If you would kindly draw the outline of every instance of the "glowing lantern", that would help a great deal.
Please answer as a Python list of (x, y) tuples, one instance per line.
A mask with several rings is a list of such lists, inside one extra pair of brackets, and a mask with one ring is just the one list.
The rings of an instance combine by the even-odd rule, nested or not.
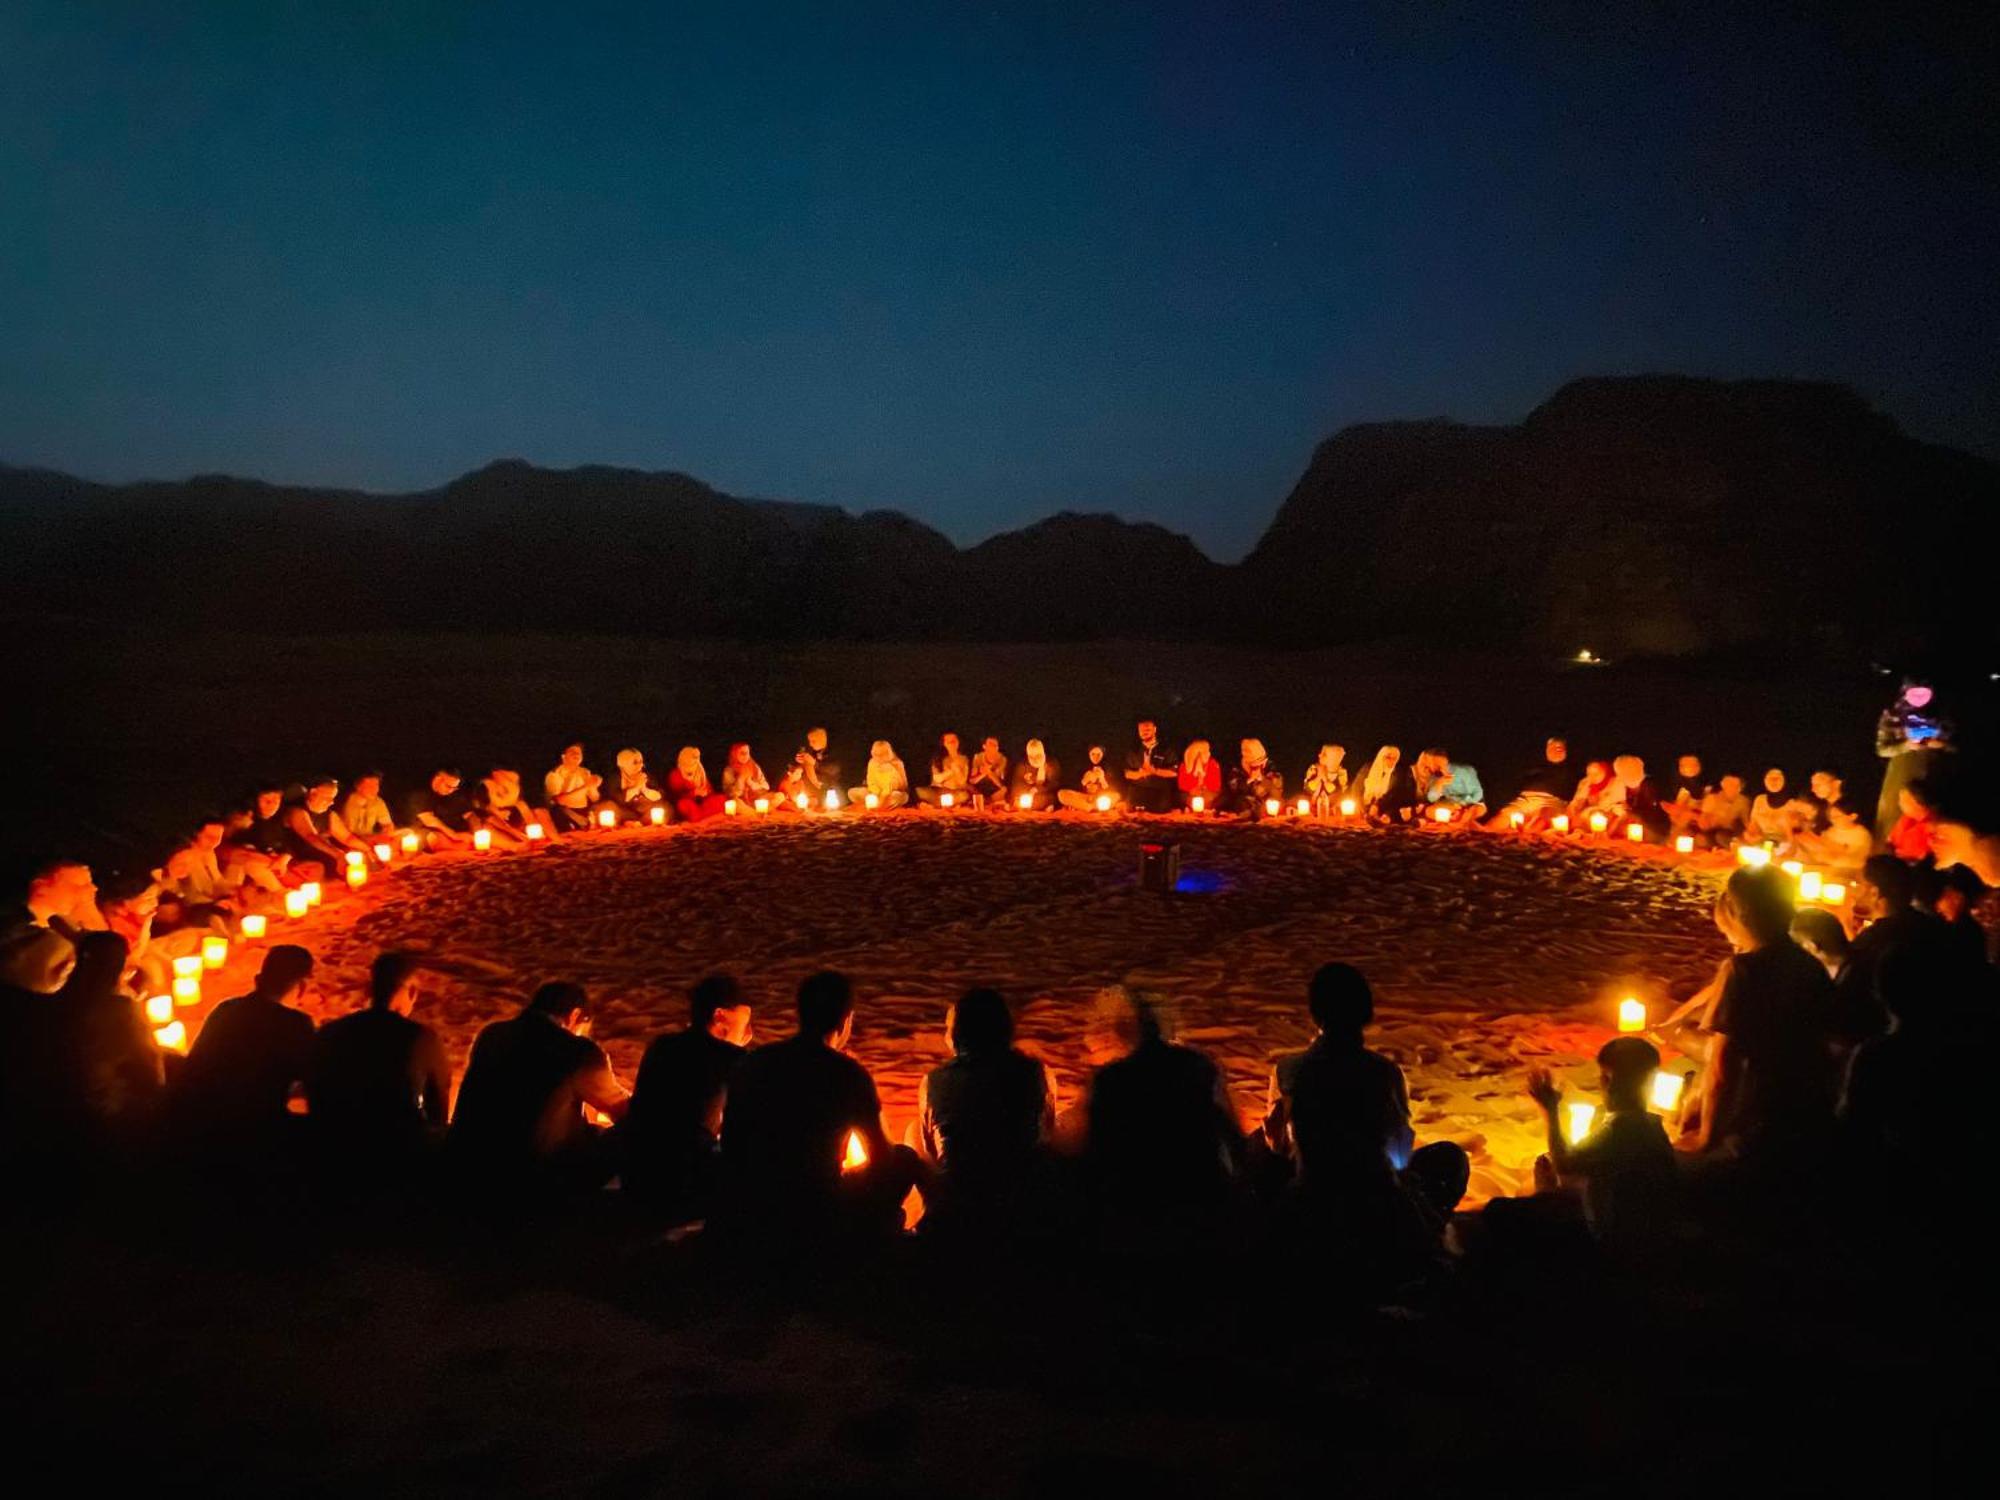
[(153, 1035), (156, 1044), (160, 1049), (177, 1053), (185, 1051), (188, 1041), (185, 1025), (178, 1020), (173, 1020), (155, 1028)]
[(1571, 820), (1567, 812), (1555, 816), (1552, 821), (1552, 827), (1555, 832), (1565, 834), (1570, 831)]
[(199, 1003), (201, 999), (201, 980), (196, 977), (180, 976), (172, 980), (172, 997), (176, 1005), (191, 1006)]
[(840, 805), (839, 793), (834, 788), (827, 788), (823, 799), (826, 810), (837, 810)]
[(1780, 866), (1784, 874), (1796, 880), (1802, 875), (1804, 868), (1802, 862), (1795, 859), (1783, 861)]
[(808, 795), (802, 791), (795, 795), (794, 800), (795, 805), (799, 811), (803, 812), (807, 809), (809, 802)]
[(198, 954), (175, 957), (172, 961), (173, 974), (178, 978), (198, 977), (203, 970), (203, 958)]
[(413, 854), (419, 851), (421, 843), (420, 836), (416, 832), (412, 831), (403, 833), (400, 841), (403, 852), (407, 854)]
[(1694, 851), (1695, 843), (1693, 836), (1684, 834), (1676, 837), (1675, 844), (1676, 851), (1681, 854), (1690, 854)]
[(864, 795), (865, 808), (872, 810), (879, 807), (879, 798), (877, 794), (870, 792)]
[(482, 828), (475, 831), (472, 836), (472, 845), (475, 850), (483, 852), (490, 849), (492, 842), (492, 834), (490, 829)]
[(846, 1139), (841, 1164), (842, 1173), (848, 1173), (857, 1171), (867, 1166), (869, 1160), (866, 1145), (858, 1130), (849, 1130)]
[(1022, 810), (1032, 810), (1034, 802), (1033, 794), (1027, 793), (1022, 793), (1017, 800), (1017, 806)]
[(1579, 1144), (1589, 1133), (1596, 1115), (1596, 1106), (1590, 1102), (1576, 1101), (1565, 1106), (1566, 1120), (1565, 1136), (1571, 1145)]
[(1633, 1033), (1645, 1031), (1647, 1022), (1647, 1010), (1643, 1002), (1633, 997), (1627, 997), (1619, 1001), (1617, 1027), (1621, 1033)]
[(738, 801), (734, 798), (726, 798), (724, 804), (724, 816), (735, 817), (738, 812)]
[(1664, 1069), (1655, 1072), (1649, 1091), (1649, 1101), (1654, 1109), (1670, 1115), (1678, 1108), (1685, 1084), (1685, 1076)]
[(1821, 899), (1824, 889), (1823, 876), (1818, 871), (1806, 871), (1799, 876), (1798, 895), (1801, 900), (1810, 902)]
[(1525, 825), (1525, 815), (1518, 811), (1510, 814), (1509, 823), (1510, 828), (1515, 831), (1520, 831)]
[(1339, 805), (1341, 816), (1345, 818), (1350, 818), (1356, 815), (1358, 804), (1354, 798), (1342, 799)]
[(1644, 825), (1636, 821), (1629, 824), (1626, 831), (1628, 840), (1632, 842), (1643, 842), (1645, 835)]
[(616, 811), (611, 808), (605, 808), (600, 810), (596, 816), (596, 820), (600, 827), (608, 829), (614, 827), (618, 821)]
[(1452, 811), (1449, 807), (1439, 806), (1432, 811), (1432, 819), (1439, 824), (1449, 823), (1452, 819)]
[(358, 889), (366, 883), (368, 877), (365, 868), (359, 865), (349, 866), (346, 875), (346, 881), (351, 889)]
[(304, 895), (309, 907), (316, 907), (323, 902), (323, 890), (322, 883), (318, 881), (307, 881), (299, 889)]
[(758, 797), (753, 804), (754, 811), (760, 814), (767, 814), (770, 809), (770, 800), (766, 797)]
[(1107, 794), (1100, 794), (1095, 801), (1096, 810), (1101, 813), (1110, 813), (1113, 803), (1111, 797)]
[(1307, 817), (1311, 815), (1312, 805), (1310, 798), (1301, 797), (1295, 805), (1295, 814), (1300, 817)]
[(614, 1123), (610, 1115), (586, 1103), (584, 1107), (584, 1112), (587, 1124), (598, 1127), (610, 1127)]
[(229, 945), (227, 937), (219, 935), (209, 935), (202, 940), (201, 961), (204, 969), (219, 969), (227, 960)]
[[(385, 842), (380, 842), (373, 845), (373, 851), (378, 862), (384, 865), (389, 864), (393, 857), (393, 846)], [(539, 824), (530, 825), (529, 836), (534, 837), (540, 836), (535, 830), (539, 829)]]
[(298, 918), (303, 917), (309, 908), (308, 899), (303, 889), (293, 889), (285, 893), (285, 909), (287, 917)]
[(1276, 817), (1282, 812), (1282, 804), (1279, 798), (1268, 798), (1265, 803), (1266, 816)]
[(159, 994), (149, 997), (144, 1003), (145, 1016), (149, 1022), (156, 1025), (165, 1025), (174, 1019), (174, 1000), (170, 994)]
[(1743, 845), (1738, 847), (1737, 856), (1740, 864), (1746, 867), (1757, 868), (1767, 866), (1770, 862), (1770, 851), (1759, 845)]
[(1836, 907), (1845, 904), (1847, 897), (1847, 887), (1841, 882), (1825, 882), (1822, 887), (1821, 898), (1825, 904)]
[(239, 925), (242, 937), (247, 940), (261, 939), (265, 935), (267, 928), (267, 918), (261, 914), (252, 913), (242, 916)]
[(648, 818), (650, 823), (655, 826), (660, 826), (665, 824), (667, 817), (667, 810), (663, 805), (655, 804), (648, 808)]
[(1592, 832), (1596, 834), (1603, 834), (1608, 828), (1608, 816), (1601, 811), (1592, 813), (1589, 820), (1589, 825)]
[(527, 824), (524, 830), (524, 835), (530, 842), (541, 841), (546, 837), (546, 828), (538, 821)]
[(1201, 814), (1205, 809), (1205, 799), (1200, 795), (1196, 795), (1190, 798), (1190, 811)]
[(940, 794), (939, 801), (940, 806), (944, 808), (951, 808), (954, 804), (954, 795), (950, 792), (944, 792)]

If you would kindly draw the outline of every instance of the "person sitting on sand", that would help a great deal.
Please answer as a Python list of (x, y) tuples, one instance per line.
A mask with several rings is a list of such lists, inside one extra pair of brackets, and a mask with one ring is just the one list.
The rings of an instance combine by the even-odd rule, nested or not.
[(1646, 1091), (1661, 1065), (1660, 1051), (1641, 1036), (1620, 1036), (1605, 1043), (1596, 1054), (1602, 1104), (1588, 1134), (1579, 1142), (1570, 1142), (1563, 1124), (1563, 1095), (1545, 1066), (1530, 1069), (1527, 1092), (1544, 1114), (1547, 1152), (1535, 1164), (1536, 1186), (1543, 1193), (1580, 1187), (1584, 1219), (1596, 1239), (1631, 1245), (1656, 1239), (1664, 1230), (1676, 1183), (1676, 1156), (1663, 1124), (1647, 1107)]
[(852, 988), (844, 975), (824, 970), (810, 976), (798, 987), (796, 1035), (750, 1052), (732, 1074), (722, 1128), (723, 1205), (717, 1217), (723, 1230), (775, 1250), (795, 1244), (818, 1251), (826, 1238), (892, 1234), (902, 1229), (901, 1203), (918, 1175), (918, 1160), (908, 1148), (892, 1148), (881, 1126), (879, 1097), (867, 1069), (844, 1054), (853, 1028)]
[(232, 845), (263, 855), (285, 884), (294, 886), (307, 881), (324, 880), (327, 876), (327, 857), (294, 833), (284, 804), (285, 796), (282, 786), (268, 785), (257, 790), (252, 799), (247, 822), (232, 833)]
[(1088, 760), (1076, 789), (1065, 789), (1058, 793), (1059, 803), (1065, 808), (1076, 811), (1095, 811), (1103, 801), (1105, 811), (1114, 810), (1121, 806), (1123, 800), (1119, 787), (1113, 783), (1104, 763), (1105, 747), (1093, 745), (1088, 749)]
[(689, 1021), (685, 1029), (661, 1035), (649, 1043), (640, 1062), (625, 1123), (621, 1185), (675, 1223), (702, 1219), (710, 1211), (719, 1179), (721, 1131), (731, 1080), (747, 1053), (752, 1031), (752, 1007), (735, 977), (719, 973), (702, 979), (689, 992)]
[[(1177, 786), (1183, 807), (1190, 811), (1212, 812), (1217, 808), (1223, 782), (1221, 765), (1213, 759), (1209, 742), (1203, 738), (1190, 741), (1185, 750), (1177, 777)], [(1195, 799), (1201, 799), (1201, 809), (1195, 808)]]
[[(240, 882), (232, 885), (221, 873), (212, 848), (204, 848), (197, 838), (171, 852), (159, 870), (151, 873), (159, 930), (166, 931), (191, 927), (209, 928), (225, 924), (251, 903)], [(214, 825), (219, 835), (220, 821)]]
[(696, 822), (723, 815), (727, 798), (713, 788), (697, 747), (685, 746), (678, 752), (674, 769), (668, 774), (668, 789), (675, 817), (684, 822)]
[(1631, 823), (1638, 822), (1648, 838), (1658, 839), (1667, 834), (1671, 826), (1671, 821), (1646, 770), (1644, 761), (1639, 756), (1626, 754), (1616, 757), (1612, 763), (1613, 787), (1606, 795), (1604, 807), (1612, 815), (1612, 829), (1622, 837)]
[(719, 780), (724, 798), (735, 800), (743, 812), (754, 811), (756, 800), (773, 798), (772, 787), (760, 764), (755, 760), (747, 742), (731, 745)]
[(1485, 793), (1477, 771), (1469, 763), (1453, 762), (1443, 749), (1431, 749), (1423, 753), (1419, 764), (1429, 766), (1430, 774), (1424, 783), (1424, 798), (1430, 806), (1451, 809), (1455, 820), (1476, 821), (1485, 813)]
[(1054, 1128), (1054, 1092), (1046, 1066), (1013, 1046), (1014, 1018), (1003, 996), (991, 989), (977, 988), (966, 991), (951, 1008), (945, 1025), (954, 1057), (924, 1076), (918, 1098), (918, 1128), (923, 1154), (934, 1167), (933, 1191), (926, 1195), (925, 1231), (956, 1227), (995, 1231), (1027, 1215), (1026, 1203), (1041, 1152)]
[(175, 889), (170, 894), (181, 900), (218, 905), (234, 910), (249, 909), (255, 890), (278, 895), (285, 888), (267, 859), (229, 843), (228, 819), (220, 815), (205, 817), (196, 827), (186, 848), (192, 858), (183, 875), (175, 878)]
[(864, 785), (849, 791), (848, 798), (851, 805), (867, 808), (870, 795), (875, 798), (874, 807), (883, 810), (903, 807), (909, 803), (909, 784), (906, 768), (888, 740), (877, 740), (871, 744)]
[(1724, 774), (1715, 787), (1701, 799), (1692, 827), (1700, 841), (1711, 847), (1724, 847), (1744, 835), (1751, 809), (1742, 778), (1733, 774)]
[(1831, 872), (1850, 873), (1859, 870), (1873, 849), (1873, 836), (1857, 808), (1841, 798), (1827, 801), (1821, 810), (1826, 824), (1821, 831), (1801, 834), (1797, 842), (1798, 851), (1806, 858), (1824, 866)]
[(404, 818), (406, 825), (418, 833), (428, 849), (454, 849), (470, 847), (477, 820), (470, 798), (462, 789), (462, 776), (455, 767), (439, 767), (426, 784), (412, 790), (405, 799)]
[(161, 1055), (137, 1005), (122, 983), (132, 956), (123, 938), (114, 932), (83, 932), (76, 942), (76, 965), (54, 999), (54, 1015), (62, 1031), (57, 1086), (67, 1099), (71, 1119), (62, 1123), (85, 1149), (133, 1150), (143, 1148), (161, 1096), (164, 1075)]
[(1219, 809), (1230, 814), (1256, 820), (1268, 815), (1266, 803), (1274, 798), (1282, 802), (1284, 787), (1283, 775), (1272, 766), (1268, 753), (1261, 740), (1250, 737), (1240, 742), (1238, 766), (1230, 771)]
[(1580, 829), (1585, 826), (1589, 814), (1595, 811), (1605, 810), (1607, 799), (1615, 794), (1617, 784), (1611, 763), (1606, 761), (1589, 761), (1586, 766), (1584, 775), (1578, 780), (1565, 810), (1571, 821), (1572, 829)]
[(1315, 760), (1304, 772), (1303, 786), (1310, 799), (1313, 816), (1325, 818), (1335, 816), (1349, 788), (1349, 773), (1344, 763), (1345, 751), (1343, 746), (1330, 742), (1322, 745)]
[(390, 840), (397, 831), (388, 807), (381, 794), (382, 777), (379, 771), (367, 771), (356, 778), (348, 794), (339, 805), (341, 822), (355, 838), (368, 842)]
[(940, 806), (943, 795), (951, 795), (953, 806), (964, 806), (968, 800), (971, 769), (971, 762), (961, 751), (959, 738), (955, 733), (947, 732), (940, 736), (938, 748), (930, 760), (930, 777), (928, 785), (916, 789), (915, 794), (918, 800), (928, 806)]
[(1943, 925), (1942, 943), (1960, 965), (1974, 969), (1988, 963), (1989, 938), (1973, 910), (1987, 891), (1973, 873), (1961, 865), (1943, 871), (1927, 863), (1912, 867), (1916, 878), (1913, 904), (1918, 911), (1936, 917)]
[(451, 1070), (442, 1041), (432, 1028), (412, 1018), (422, 995), (423, 962), (417, 954), (391, 951), (378, 955), (371, 966), (368, 1008), (333, 1019), (318, 1031), (305, 1085), (312, 1129), (323, 1162), (359, 1180), (408, 1169), (428, 1142), (443, 1139), (451, 1097)]
[(307, 784), (302, 800), (286, 809), (286, 824), (298, 848), (307, 858), (318, 860), (327, 879), (338, 879), (344, 873), (351, 854), (360, 854), (365, 864), (372, 856), (368, 846), (347, 828), (336, 809), (339, 790), (337, 779), (328, 776), (318, 778)]
[(840, 791), (844, 786), (841, 763), (830, 753), (828, 733), (824, 727), (812, 727), (806, 734), (804, 743), (795, 751), (793, 764), (795, 769), (803, 773), (801, 788), (806, 790), (813, 805), (820, 806), (826, 790)]
[(315, 961), (305, 947), (279, 943), (268, 950), (250, 993), (224, 1001), (211, 1012), (193, 1044), (175, 1085), (175, 1105), (199, 1145), (227, 1155), (266, 1159), (283, 1150), (294, 1129), (289, 1103), (308, 1075), (315, 1043), (315, 1023), (300, 1007), (310, 994)]
[(90, 866), (82, 861), (60, 858), (43, 863), (28, 879), (24, 901), (28, 921), (33, 925), (54, 931), (72, 940), (82, 932), (106, 930), (107, 924), (97, 904), (98, 889)]
[(1568, 770), (1566, 740), (1551, 735), (1545, 742), (1542, 760), (1522, 776), (1516, 797), (1496, 813), (1488, 827), (1512, 829), (1515, 815), (1520, 816), (1524, 830), (1542, 828), (1557, 814), (1565, 810), (1573, 785)]
[(1842, 988), (1844, 1013), (1858, 1018), (1867, 1033), (1881, 1030), (1887, 1023), (1875, 1000), (1880, 969), (1891, 953), (1909, 947), (1941, 951), (1947, 946), (1948, 936), (1941, 920), (1932, 912), (1920, 910), (1916, 904), (1918, 885), (1915, 871), (1890, 853), (1870, 856), (1851, 879), (1852, 912), (1864, 924), (1851, 942)]
[(553, 814), (567, 830), (591, 827), (593, 805), (601, 799), (603, 779), (584, 765), (585, 747), (579, 742), (564, 746), (558, 765), (546, 773), (544, 780), (546, 798)]
[(1170, 749), (1159, 739), (1157, 723), (1143, 718), (1136, 724), (1136, 743), (1125, 755), (1122, 774), (1126, 799), (1136, 810), (1158, 813), (1169, 811), (1176, 805), (1178, 764)]
[(616, 763), (619, 774), (619, 786), (616, 800), (627, 819), (646, 821), (650, 808), (665, 801), (665, 794), (651, 784), (643, 753), (635, 747), (626, 747), (616, 754)]
[(1898, 949), (1885, 960), (1878, 975), (1878, 1000), (1894, 1023), (1887, 1031), (1860, 1044), (1847, 1061), (1836, 1110), (1844, 1149), (1865, 1170), (1866, 1180), (1888, 1187), (1906, 1184), (1919, 1210), (1956, 1215), (1957, 1195), (1983, 1175), (1983, 1126), (1990, 1113), (1982, 1089), (1966, 1085), (1966, 1058), (1981, 1054), (1986, 1046), (1983, 996), (1968, 984), (1972, 976), (1954, 967), (1944, 951), (1918, 947)]
[(492, 1189), (594, 1190), (607, 1182), (615, 1166), (607, 1136), (586, 1119), (586, 1107), (617, 1121), (624, 1116), (629, 1098), (600, 1046), (590, 1038), (592, 1014), (586, 991), (574, 983), (552, 982), (540, 986), (515, 1017), (489, 1024), (479, 1032), (468, 1059), (447, 1138), (451, 1159), (470, 1179)]
[(1365, 774), (1353, 784), (1360, 816), (1372, 822), (1383, 823), (1409, 820), (1416, 798), (1414, 778), (1402, 765), (1400, 748), (1394, 745), (1384, 745), (1378, 749)]
[(530, 827), (540, 827), (543, 838), (554, 840), (561, 836), (551, 813), (528, 806), (523, 799), (520, 773), (510, 768), (495, 767), (481, 781), (481, 792), (473, 807), (478, 826), (491, 830), (495, 838), (519, 847), (532, 842), (528, 832)]
[(1661, 800), (1663, 812), (1669, 824), (1675, 831), (1688, 831), (1694, 827), (1702, 802), (1712, 789), (1705, 779), (1702, 762), (1698, 756), (1684, 753), (1677, 759), (1675, 779)]
[(997, 737), (989, 736), (982, 741), (981, 749), (971, 762), (968, 785), (975, 806), (1004, 805), (1009, 781), (1009, 767)]
[(1930, 857), (1933, 851), (1935, 821), (1928, 782), (1915, 782), (1898, 789), (1899, 815), (1889, 831), (1887, 842), (1891, 851), (1906, 862), (1915, 863)]
[(1060, 776), (1059, 762), (1047, 755), (1042, 740), (1031, 739), (1026, 742), (1022, 759), (1015, 763), (1009, 781), (1007, 806), (1022, 811), (1050, 811), (1057, 805)]
[(1796, 836), (1800, 819), (1795, 799), (1788, 794), (1785, 774), (1781, 768), (1773, 767), (1765, 773), (1762, 791), (1752, 800), (1744, 834), (1744, 843), (1763, 844), (1788, 849)]
[(1821, 963), (1839, 991), (1851, 961), (1851, 938), (1837, 915), (1824, 907), (1806, 907), (1796, 910), (1789, 929), (1791, 938), (1801, 948)]

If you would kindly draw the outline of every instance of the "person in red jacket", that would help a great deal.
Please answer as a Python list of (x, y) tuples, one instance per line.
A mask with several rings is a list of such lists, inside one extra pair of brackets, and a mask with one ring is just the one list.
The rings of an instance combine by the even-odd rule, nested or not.
[(1202, 811), (1214, 811), (1222, 785), (1222, 767), (1212, 758), (1209, 741), (1198, 739), (1188, 745), (1183, 757), (1177, 780), (1183, 806), (1193, 811), (1193, 799), (1198, 796), (1203, 800)]
[(1934, 813), (1927, 796), (1928, 789), (1922, 781), (1905, 785), (1898, 790), (1897, 799), (1900, 814), (1888, 836), (1889, 846), (1896, 855), (1907, 862), (1915, 863), (1931, 855), (1933, 844)]
[(724, 811), (725, 797), (712, 786), (697, 747), (683, 747), (678, 754), (675, 767), (668, 777), (668, 790), (677, 818), (682, 821), (698, 821), (721, 815)]

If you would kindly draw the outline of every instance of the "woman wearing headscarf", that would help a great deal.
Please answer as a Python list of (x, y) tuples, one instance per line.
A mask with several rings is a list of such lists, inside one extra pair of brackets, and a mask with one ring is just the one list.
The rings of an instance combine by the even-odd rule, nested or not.
[(875, 797), (874, 807), (885, 810), (905, 806), (909, 800), (908, 776), (903, 763), (896, 755), (890, 742), (879, 739), (872, 744), (866, 768), (864, 786), (848, 791), (850, 806), (869, 807), (868, 797)]
[(700, 821), (723, 814), (725, 799), (711, 784), (697, 747), (683, 747), (678, 754), (674, 770), (669, 775), (668, 786), (675, 814), (683, 821)]
[(1255, 819), (1268, 815), (1267, 803), (1272, 799), (1282, 800), (1284, 785), (1282, 775), (1271, 766), (1269, 756), (1261, 740), (1247, 737), (1240, 743), (1240, 763), (1229, 774), (1223, 809), (1229, 813)]
[(629, 816), (638, 821), (646, 821), (651, 806), (664, 800), (664, 793), (651, 785), (643, 754), (636, 747), (619, 750), (616, 757), (619, 779), (618, 801)]
[(1023, 759), (1015, 764), (1009, 786), (1008, 806), (1024, 811), (1049, 811), (1056, 805), (1060, 770), (1055, 759), (1048, 756), (1041, 740), (1031, 739), (1025, 743)]
[(772, 791), (767, 776), (752, 755), (750, 745), (738, 742), (730, 747), (720, 779), (721, 789), (725, 799), (735, 799), (741, 811), (751, 811), (759, 798), (772, 799)]
[(1315, 761), (1307, 769), (1304, 776), (1304, 788), (1309, 796), (1313, 816), (1330, 817), (1337, 812), (1340, 801), (1347, 795), (1350, 774), (1344, 764), (1344, 747), (1328, 742), (1322, 745)]
[(1090, 746), (1088, 753), (1088, 762), (1076, 789), (1065, 789), (1058, 793), (1058, 799), (1063, 808), (1079, 811), (1094, 811), (1099, 809), (1100, 799), (1109, 799), (1103, 810), (1110, 811), (1119, 807), (1123, 799), (1104, 766), (1104, 746)]
[(1197, 739), (1189, 743), (1184, 753), (1176, 780), (1183, 808), (1194, 811), (1193, 800), (1198, 797), (1203, 800), (1203, 811), (1215, 809), (1222, 789), (1222, 768), (1212, 757), (1210, 743), (1204, 739)]
[(959, 737), (954, 733), (948, 732), (940, 736), (938, 748), (931, 758), (929, 784), (914, 791), (917, 799), (927, 805), (939, 806), (943, 796), (950, 795), (954, 806), (964, 806), (969, 796), (971, 761), (961, 753)]

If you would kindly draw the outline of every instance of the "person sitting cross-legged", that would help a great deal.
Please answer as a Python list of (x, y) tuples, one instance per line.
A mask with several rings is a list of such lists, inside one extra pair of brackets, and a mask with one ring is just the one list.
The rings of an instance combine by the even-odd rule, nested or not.
[(623, 1130), (621, 1186), (674, 1224), (703, 1219), (712, 1206), (719, 1177), (720, 1135), (732, 1077), (748, 1054), (753, 1009), (735, 977), (721, 973), (704, 978), (690, 990), (688, 1026), (653, 1039), (642, 1056)]
[(1656, 1239), (1665, 1231), (1676, 1185), (1676, 1155), (1660, 1118), (1648, 1110), (1645, 1093), (1661, 1064), (1660, 1052), (1641, 1036), (1620, 1036), (1605, 1043), (1596, 1054), (1603, 1105), (1591, 1129), (1576, 1143), (1567, 1139), (1562, 1114), (1563, 1096), (1545, 1067), (1531, 1070), (1527, 1089), (1545, 1117), (1547, 1154), (1536, 1163), (1537, 1186), (1545, 1191), (1580, 1187), (1583, 1218), (1594, 1237), (1627, 1246)]
[(423, 964), (418, 954), (391, 951), (378, 956), (371, 967), (369, 1007), (328, 1022), (318, 1032), (306, 1082), (311, 1127), (322, 1162), (346, 1180), (359, 1185), (393, 1185), (417, 1166), (427, 1145), (443, 1137), (450, 1103), (451, 1067), (437, 1033), (411, 1015), (422, 995)]
[(1014, 1020), (1004, 997), (992, 989), (976, 988), (965, 992), (952, 1008), (946, 1026), (954, 1056), (925, 1076), (919, 1093), (919, 1125), (923, 1153), (936, 1169), (933, 1186), (926, 1196), (925, 1233), (966, 1232), (983, 1239), (1006, 1235), (1037, 1216), (1030, 1206), (1043, 1149), (1054, 1129), (1053, 1089), (1046, 1066), (1013, 1046)]
[(309, 950), (293, 944), (277, 944), (267, 951), (251, 992), (218, 1004), (203, 1026), (175, 1083), (174, 1104), (181, 1122), (199, 1151), (248, 1169), (271, 1168), (293, 1147), (300, 1123), (291, 1115), (290, 1102), (307, 1077), (315, 1045), (315, 1023), (300, 1007), (310, 993), (315, 962)]

